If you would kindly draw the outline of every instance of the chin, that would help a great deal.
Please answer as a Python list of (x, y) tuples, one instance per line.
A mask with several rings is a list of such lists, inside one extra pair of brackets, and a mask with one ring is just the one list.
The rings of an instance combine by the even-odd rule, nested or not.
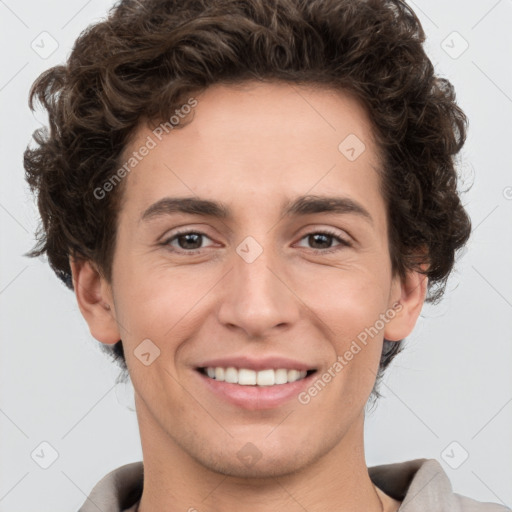
[[(313, 464), (332, 448), (328, 445), (322, 445), (318, 446), (310, 441), (306, 442), (304, 440), (296, 442), (289, 439), (285, 446), (273, 443), (259, 437), (255, 443), (248, 441), (244, 443), (234, 439), (227, 445), (214, 447), (210, 445), (209, 449), (199, 450), (197, 443), (193, 448), (189, 446), (189, 455), (193, 457), (197, 463), (211, 471), (224, 475), (236, 478), (264, 479), (281, 477), (295, 473)], [(229, 444), (238, 446), (235, 450), (230, 449)]]
[(236, 478), (264, 479), (282, 477), (297, 472), (303, 467), (307, 465), (307, 461), (303, 461), (291, 456), (273, 457), (271, 458), (263, 454), (259, 460), (252, 462), (241, 462), (237, 456), (213, 458), (198, 460), (199, 463), (210, 470), (223, 475)]

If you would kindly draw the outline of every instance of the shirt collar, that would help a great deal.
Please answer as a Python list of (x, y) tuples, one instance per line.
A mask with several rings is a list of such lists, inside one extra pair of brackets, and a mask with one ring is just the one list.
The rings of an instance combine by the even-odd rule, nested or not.
[[(391, 497), (402, 502), (399, 511), (414, 512), (422, 512), (426, 510), (435, 510), (439, 512), (452, 512), (459, 509), (447, 475), (437, 460), (433, 459), (417, 459), (403, 462), (367, 467), (370, 478), (374, 484)], [(142, 494), (143, 486), (143, 462), (139, 461), (124, 465), (112, 471), (102, 478), (94, 487), (78, 512), (123, 512), (129, 510), (134, 512)]]

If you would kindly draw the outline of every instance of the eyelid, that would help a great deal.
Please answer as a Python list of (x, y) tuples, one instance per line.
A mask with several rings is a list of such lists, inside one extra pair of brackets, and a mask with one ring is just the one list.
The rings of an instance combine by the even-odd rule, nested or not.
[[(332, 247), (324, 249), (306, 248), (317, 254), (329, 254), (348, 247), (353, 247), (353, 242), (342, 235), (333, 228), (309, 227), (309, 230), (299, 237), (298, 242), (300, 242), (304, 239), (309, 236), (320, 234), (326, 235), (333, 238), (339, 244)], [(200, 253), (209, 247), (204, 247), (197, 249), (190, 249), (190, 250), (175, 248), (171, 247), (171, 242), (173, 242), (179, 238), (179, 236), (190, 234), (196, 234), (213, 241), (213, 239), (201, 230), (197, 230), (190, 227), (180, 229), (178, 228), (169, 235), (159, 244), (170, 249), (170, 251), (176, 254), (187, 255), (185, 254), (192, 255)], [(347, 238), (352, 238), (348, 235), (347, 233)]]
[[(179, 236), (190, 234), (196, 234), (209, 239), (213, 241), (211, 237), (199, 229), (188, 228), (178, 229), (177, 230), (168, 235), (164, 237), (160, 245), (171, 247), (171, 242), (177, 240)], [(193, 254), (201, 251), (207, 248), (203, 247), (199, 249), (184, 250), (186, 249), (174, 249), (173, 252), (180, 253)]]
[(299, 242), (305, 238), (312, 235), (321, 234), (326, 235), (331, 237), (337, 241), (339, 245), (330, 248), (324, 249), (319, 249), (309, 248), (309, 250), (322, 254), (333, 252), (337, 250), (342, 247), (353, 247), (353, 243), (348, 235), (346, 237), (341, 234), (333, 228), (322, 228), (311, 228), (299, 238)]

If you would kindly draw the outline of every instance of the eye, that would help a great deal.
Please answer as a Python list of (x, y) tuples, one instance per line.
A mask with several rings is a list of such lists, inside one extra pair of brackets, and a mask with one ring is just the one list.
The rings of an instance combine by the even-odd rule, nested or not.
[[(211, 241), (209, 237), (203, 233), (198, 231), (182, 231), (174, 234), (170, 237), (163, 241), (161, 245), (166, 247), (170, 247), (173, 252), (183, 252), (189, 254), (199, 253), (205, 248), (202, 244), (205, 238)], [(321, 254), (331, 253), (346, 247), (351, 247), (351, 243), (341, 237), (337, 233), (327, 230), (308, 233), (300, 239), (302, 240), (307, 239), (308, 243), (313, 244), (312, 250)], [(333, 241), (337, 242), (337, 245), (332, 246)]]
[[(301, 240), (307, 239), (307, 242), (320, 247), (312, 247), (315, 252), (324, 253), (322, 254), (334, 252), (343, 248), (344, 247), (350, 247), (351, 245), (348, 241), (338, 235), (334, 232), (327, 230), (324, 231), (312, 232), (304, 236)], [(332, 240), (339, 243), (332, 248)]]
[[(176, 233), (172, 236), (164, 241), (162, 245), (169, 246), (174, 250), (187, 252), (192, 254), (198, 252), (203, 249), (202, 244), (203, 238), (211, 239), (203, 233), (195, 231), (183, 231)], [(175, 245), (177, 242), (178, 246)]]

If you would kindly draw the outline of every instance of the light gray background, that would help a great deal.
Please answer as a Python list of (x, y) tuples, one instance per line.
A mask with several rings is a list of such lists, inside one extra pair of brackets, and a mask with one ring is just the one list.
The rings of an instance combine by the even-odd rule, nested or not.
[[(438, 459), (449, 475), (455, 491), (481, 500), (512, 505), (512, 265), (512, 174), (510, 165), (512, 100), (512, 1), (417, 0), (411, 3), (427, 32), (427, 51), (439, 74), (450, 79), (456, 88), (458, 101), (470, 120), (470, 129), (460, 165), (464, 178), (460, 187), (474, 186), (463, 196), (474, 225), (473, 236), (449, 283), (445, 300), (436, 307), (426, 307), (404, 353), (396, 359), (381, 388), (385, 396), (366, 421), (367, 464), (372, 465), (424, 457)], [(112, 2), (107, 0), (29, 1), (0, 0), (0, 42), (2, 53), (0, 80), (1, 121), (0, 254), (0, 307), (1, 329), (0, 386), (0, 511), (19, 512), (77, 510), (95, 483), (107, 472), (123, 464), (141, 459), (139, 434), (129, 392), (114, 384), (118, 371), (99, 350), (79, 312), (74, 295), (59, 282), (45, 261), (30, 260), (21, 255), (31, 248), (39, 217), (23, 177), (22, 154), (43, 115), (32, 116), (26, 104), (30, 84), (42, 71), (65, 60), (77, 35), (90, 23), (105, 15)], [(58, 43), (58, 49), (45, 60), (32, 49), (32, 40), (49, 50), (51, 42), (42, 32), (47, 31)], [(58, 459), (47, 469), (42, 469), (30, 456), (35, 449), (40, 462), (49, 461), (50, 450), (39, 444), (46, 440), (58, 453)], [(450, 468), (461, 457), (465, 449), (470, 457), (457, 469)], [(456, 31), (470, 44), (467, 50), (455, 59), (465, 43), (452, 32)], [(447, 456), (445, 450), (454, 440), (459, 444)]]

